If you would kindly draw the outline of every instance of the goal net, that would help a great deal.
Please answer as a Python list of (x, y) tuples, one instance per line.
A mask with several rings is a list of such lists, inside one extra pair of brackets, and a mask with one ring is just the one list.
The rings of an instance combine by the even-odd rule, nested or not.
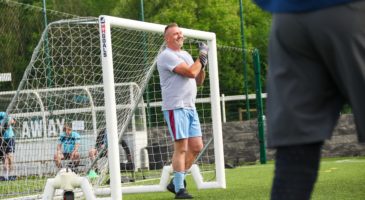
[[(59, 170), (54, 161), (58, 139), (66, 124), (71, 124), (73, 131), (80, 133), (80, 164), (69, 166), (70, 160), (62, 160), (62, 167), (71, 167), (78, 175), (88, 177), (94, 188), (95, 194), (112, 195), (113, 199), (122, 193), (143, 192), (164, 191), (170, 178), (173, 143), (164, 121), (161, 109), (161, 92), (158, 73), (156, 69), (156, 57), (164, 47), (163, 32), (165, 26), (161, 25), (105, 16), (97, 18), (81, 18), (54, 22), (48, 25), (33, 53), (32, 57), (17, 91), (0, 94), (11, 100), (6, 111), (16, 122), (14, 126), (16, 143), (14, 157), (13, 169), (8, 171), (9, 178), (0, 177), (0, 199), (21, 196), (35, 197), (43, 192), (47, 179), (55, 177)], [(203, 133), (203, 140), (206, 147), (196, 161), (190, 173), (199, 188), (225, 187), (223, 151), (221, 128), (215, 34), (211, 33), (187, 29), (182, 29), (186, 38), (184, 47), (194, 58), (198, 56), (197, 42), (203, 41), (209, 44), (209, 64), (207, 71), (207, 77), (203, 86), (199, 87), (196, 106), (199, 114)], [(107, 129), (108, 144), (99, 150), (95, 160), (90, 160), (89, 151), (97, 144), (97, 134)]]

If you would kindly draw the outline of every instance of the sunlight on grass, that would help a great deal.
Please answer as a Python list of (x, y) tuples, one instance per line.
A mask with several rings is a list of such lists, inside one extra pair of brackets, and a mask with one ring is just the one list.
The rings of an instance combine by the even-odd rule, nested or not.
[[(320, 173), (312, 198), (314, 200), (361, 200), (365, 199), (365, 157), (357, 157), (353, 158), (334, 158), (324, 159), (321, 163)], [(187, 189), (194, 197), (194, 199), (205, 200), (210, 200), (214, 199), (223, 200), (264, 200), (269, 199), (270, 191), (274, 168), (273, 162), (269, 162), (269, 164), (261, 165), (254, 165), (238, 167), (234, 169), (226, 169), (226, 173), (227, 189), (221, 189), (197, 190), (191, 176), (187, 178), (188, 185)], [(123, 194), (123, 200), (130, 200), (139, 199), (150, 200), (156, 200), (173, 199), (174, 195), (168, 192), (161, 192), (159, 193), (133, 194)]]

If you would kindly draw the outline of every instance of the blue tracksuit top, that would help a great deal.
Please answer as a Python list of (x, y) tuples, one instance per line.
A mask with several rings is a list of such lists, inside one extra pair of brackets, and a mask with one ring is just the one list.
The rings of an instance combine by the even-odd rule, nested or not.
[[(13, 128), (11, 124), (8, 124), (6, 129), (5, 130), (3, 134), (5, 135), (1, 136), (5, 139), (9, 139), (14, 137), (14, 132)], [(6, 112), (0, 112), (0, 127), (4, 120), (4, 124), (9, 122), (10, 123), (12, 119), (10, 116), (8, 116)]]
[(333, 6), (340, 4), (347, 3), (355, 1), (360, 1), (358, 0), (254, 0), (256, 4), (266, 11), (274, 13), (288, 13), (305, 12), (312, 11)]

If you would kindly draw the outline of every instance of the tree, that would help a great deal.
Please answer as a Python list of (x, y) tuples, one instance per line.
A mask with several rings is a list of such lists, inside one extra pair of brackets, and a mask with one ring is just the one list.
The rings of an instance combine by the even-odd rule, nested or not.
[[(218, 48), (218, 58), (220, 75), (220, 86), (222, 93), (229, 94), (243, 93), (243, 85), (244, 81), (243, 72), (242, 52), (239, 49), (241, 45), (239, 2), (238, 0), (148, 0), (144, 0), (144, 15), (145, 21), (154, 23), (167, 24), (173, 22), (177, 22), (180, 26), (193, 29), (197, 29), (216, 33)], [(7, 28), (0, 29), (3, 36), (1, 39), (6, 41), (1, 43), (2, 47), (0, 53), (2, 70), (11, 70), (11, 72), (16, 73), (12, 89), (16, 89), (35, 46), (44, 28), (44, 21), (41, 8), (43, 1), (23, 0), (21, 2), (39, 7), (33, 9), (18, 6), (19, 10), (12, 11), (6, 3), (1, 3), (3, 16), (10, 15), (4, 19), (3, 27), (13, 25), (12, 33), (6, 32)], [(103, 14), (126, 18), (139, 20), (141, 17), (141, 0), (106, 0), (102, 1), (98, 0), (81, 1), (77, 0), (52, 0), (47, 2), (47, 13), (48, 23), (63, 18), (69, 18), (79, 16), (97, 16)], [(254, 92), (254, 77), (253, 68), (250, 56), (253, 48), (259, 48), (261, 55), (261, 59), (265, 61), (267, 57), (267, 51), (268, 35), (271, 18), (269, 14), (263, 12), (254, 4), (249, 0), (244, 0), (245, 38), (245, 44), (247, 57), (248, 77), (250, 92)], [(265, 75), (267, 64), (263, 62), (263, 75)], [(12, 22), (4, 23), (11, 17)], [(13, 60), (6, 59), (11, 56)], [(13, 35), (14, 32), (21, 34)]]
[[(167, 24), (173, 22), (177, 23), (183, 27), (208, 31), (216, 33), (218, 46), (222, 46), (241, 47), (240, 19), (239, 6), (239, 1), (215, 0), (216, 1), (206, 0), (158, 0), (154, 1), (150, 0), (144, 0), (144, 13), (145, 21), (156, 23)], [(246, 45), (248, 55), (254, 47), (259, 48), (262, 54), (263, 61), (266, 57), (266, 52), (268, 29), (270, 21), (270, 15), (263, 12), (249, 0), (244, 1)], [(236, 94), (243, 92), (243, 66), (241, 52), (236, 50), (231, 52), (226, 49), (219, 52), (220, 86), (222, 91), (231, 91)], [(138, 20), (140, 15), (140, 0), (129, 0), (121, 4), (113, 10), (113, 14), (117, 16)], [(253, 85), (253, 67), (249, 67), (250, 84)], [(254, 92), (254, 87), (250, 90)]]

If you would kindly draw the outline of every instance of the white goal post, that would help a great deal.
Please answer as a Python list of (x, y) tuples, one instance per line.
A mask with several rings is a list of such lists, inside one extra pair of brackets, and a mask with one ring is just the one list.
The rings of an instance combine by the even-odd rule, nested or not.
[[(57, 176), (62, 169), (54, 162), (57, 144), (66, 124), (80, 135), (80, 162), (75, 166), (72, 160), (68, 159), (61, 162), (62, 167), (71, 166), (77, 177), (78, 186), (82, 186), (89, 192), (91, 187), (96, 196), (109, 196), (113, 199), (122, 199), (122, 193), (164, 192), (172, 174), (171, 159), (173, 152), (173, 142), (166, 126), (161, 109), (161, 91), (159, 77), (156, 67), (157, 56), (165, 47), (163, 34), (165, 25), (150, 23), (107, 16), (97, 18), (79, 18), (56, 21), (49, 24), (42, 34), (24, 74), (17, 91), (0, 92), (0, 104), (7, 108), (5, 112), (17, 122), (13, 126), (15, 133), (15, 144), (14, 161), (11, 169), (6, 169), (0, 161), (0, 199), (12, 198), (17, 199), (35, 199), (42, 198), (42, 194), (59, 196), (62, 192)], [(196, 58), (199, 52), (197, 42), (205, 42), (209, 45), (207, 75), (203, 84), (197, 88), (196, 106), (201, 124), (204, 148), (187, 174), (189, 180), (194, 180), (198, 189), (226, 187), (223, 146), (218, 71), (216, 37), (214, 33), (182, 28), (185, 39), (183, 48)], [(107, 145), (98, 145), (100, 141), (98, 135), (106, 130), (107, 134)], [(98, 148), (95, 160), (90, 154), (94, 148)], [(78, 188), (74, 188), (78, 195), (83, 195)]]
[[(105, 96), (107, 127), (109, 133), (108, 142), (110, 144), (108, 147), (110, 163), (110, 175), (111, 179), (110, 184), (113, 199), (121, 199), (121, 182), (119, 174), (119, 160), (118, 137), (117, 120), (114, 85), (114, 80), (109, 77), (114, 77), (113, 66), (111, 27), (124, 27), (124, 28), (163, 34), (165, 26), (163, 25), (149, 23), (125, 19), (108, 16), (99, 16), (101, 51)], [(184, 36), (199, 39), (207, 41), (209, 48), (208, 56), (209, 60), (209, 67), (210, 85), (212, 117), (216, 172), (216, 181), (208, 183), (201, 182), (197, 182), (199, 188), (225, 188), (226, 186), (224, 168), (224, 162), (223, 145), (221, 119), (219, 87), (216, 40), (215, 34), (213, 33), (182, 28)], [(136, 186), (133, 190), (136, 192), (151, 191), (151, 190), (143, 188), (143, 186)], [(165, 180), (165, 183), (161, 183), (162, 187), (167, 185), (168, 180)], [(160, 187), (156, 187), (157, 191)], [(163, 171), (170, 171), (167, 169)]]

